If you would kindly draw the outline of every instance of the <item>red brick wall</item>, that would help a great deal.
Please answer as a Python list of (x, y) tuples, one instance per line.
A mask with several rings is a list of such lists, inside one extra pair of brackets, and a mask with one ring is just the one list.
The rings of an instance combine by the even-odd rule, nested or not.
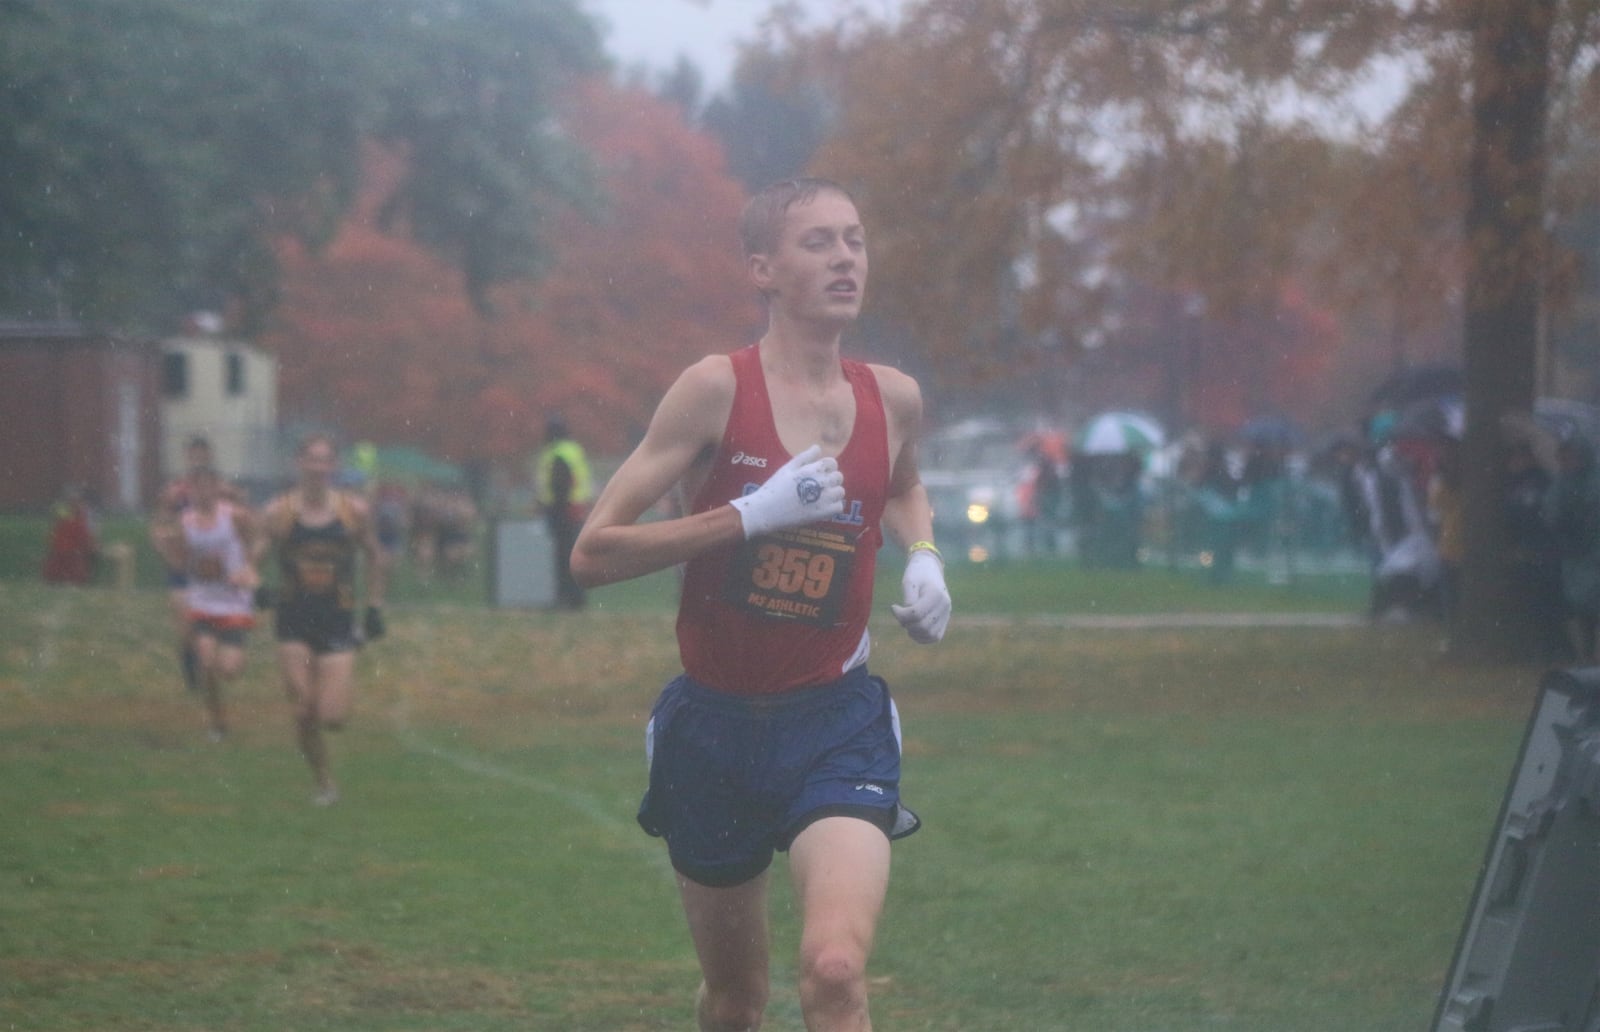
[(154, 343), (92, 336), (39, 338), (0, 337), (0, 511), (38, 511), (48, 508), (71, 484), (87, 488), (98, 508), (125, 509), (124, 488), (131, 489), (134, 509), (148, 508), (159, 488), (159, 347)]

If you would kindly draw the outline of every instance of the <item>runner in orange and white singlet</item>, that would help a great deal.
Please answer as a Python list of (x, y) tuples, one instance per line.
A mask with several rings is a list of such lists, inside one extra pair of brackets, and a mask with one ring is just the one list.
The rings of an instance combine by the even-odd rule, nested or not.
[[(196, 492), (193, 481), (202, 470), (216, 472), (210, 440), (202, 436), (193, 436), (184, 443), (184, 475), (165, 485), (159, 495), (149, 530), (149, 539), (156, 552), (166, 561), (168, 594), (177, 640), (181, 671), (186, 688), (193, 693), (201, 692), (196, 654), (188, 618), (186, 596), (187, 575), (182, 565), (181, 516), (194, 504)], [(248, 504), (245, 493), (233, 484), (222, 478), (218, 488), (219, 499), (242, 507)]]
[(174, 568), (183, 572), (182, 607), (195, 657), (196, 689), (206, 707), (209, 737), (220, 742), (228, 730), (222, 690), (225, 683), (236, 678), (244, 670), (247, 633), (254, 626), (253, 595), (260, 582), (250, 554), (256, 529), (250, 508), (223, 497), (223, 483), (214, 469), (202, 467), (189, 471), (190, 502), (178, 518), (178, 552), (170, 558)]

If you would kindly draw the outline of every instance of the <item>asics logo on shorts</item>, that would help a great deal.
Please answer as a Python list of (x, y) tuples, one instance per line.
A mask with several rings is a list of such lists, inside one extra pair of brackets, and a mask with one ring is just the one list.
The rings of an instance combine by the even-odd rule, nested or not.
[(884, 788), (879, 785), (870, 783), (860, 783), (855, 786), (855, 791), (867, 791), (881, 796), (885, 794)]
[(731, 464), (761, 468), (766, 468), (769, 460), (765, 457), (750, 455), (740, 451), (734, 454), (731, 459)]

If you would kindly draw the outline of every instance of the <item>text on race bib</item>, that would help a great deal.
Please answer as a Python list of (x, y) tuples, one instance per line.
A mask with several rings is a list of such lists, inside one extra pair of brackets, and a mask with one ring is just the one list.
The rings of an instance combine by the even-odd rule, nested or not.
[(745, 542), (731, 561), (724, 599), (730, 604), (763, 617), (789, 619), (822, 625), (835, 624), (847, 590), (850, 569), (857, 550), (854, 538), (838, 531), (807, 526), (764, 535)]

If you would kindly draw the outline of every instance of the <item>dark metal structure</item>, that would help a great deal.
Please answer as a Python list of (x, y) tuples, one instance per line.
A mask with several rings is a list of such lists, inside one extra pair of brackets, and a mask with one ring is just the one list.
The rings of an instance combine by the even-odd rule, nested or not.
[(1600, 1032), (1600, 667), (1551, 672), (1543, 679), (1433, 1023), (1433, 1032)]

